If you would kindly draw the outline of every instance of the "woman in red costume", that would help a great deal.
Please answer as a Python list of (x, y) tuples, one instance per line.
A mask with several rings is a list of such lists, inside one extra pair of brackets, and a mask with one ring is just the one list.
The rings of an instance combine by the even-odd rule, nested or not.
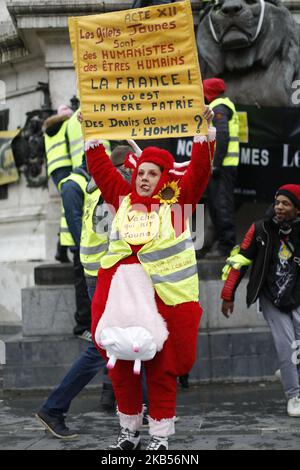
[[(99, 271), (97, 287), (92, 304), (92, 334), (100, 353), (109, 359), (108, 364), (117, 402), (120, 422), (120, 430), (116, 443), (109, 449), (132, 450), (140, 448), (140, 429), (142, 422), (142, 392), (140, 370), (141, 360), (146, 372), (149, 403), (149, 426), (150, 440), (147, 450), (168, 450), (168, 437), (175, 432), (174, 426), (176, 402), (177, 376), (187, 374), (195, 360), (199, 323), (202, 312), (199, 301), (197, 264), (187, 220), (206, 188), (211, 172), (216, 129), (209, 127), (208, 136), (197, 135), (194, 139), (191, 161), (186, 172), (174, 170), (174, 158), (168, 151), (154, 147), (145, 148), (138, 159), (131, 154), (128, 159), (133, 169), (131, 185), (123, 179), (111, 162), (101, 141), (86, 141), (86, 152), (89, 170), (101, 191), (103, 199), (115, 209), (116, 214), (113, 222), (107, 254), (102, 259), (102, 267)], [(204, 116), (210, 124), (214, 113), (206, 106)]]

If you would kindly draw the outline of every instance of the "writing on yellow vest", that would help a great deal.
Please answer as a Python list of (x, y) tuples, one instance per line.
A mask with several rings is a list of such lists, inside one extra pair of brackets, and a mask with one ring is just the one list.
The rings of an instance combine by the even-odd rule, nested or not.
[(82, 222), (82, 228), (80, 246), (80, 260), (86, 276), (97, 276), (100, 267), (101, 259), (108, 250), (108, 231), (103, 230), (99, 234), (99, 229), (97, 229), (97, 224), (95, 224), (94, 220), (97, 215), (97, 210), (100, 204), (102, 207), (105, 203), (101, 197), (101, 191), (96, 187), (90, 194), (88, 188), (87, 191)]
[(214, 100), (209, 104), (212, 109), (219, 105), (224, 105), (228, 107), (232, 112), (232, 116), (229, 122), (229, 143), (226, 156), (224, 158), (222, 164), (224, 166), (238, 166), (239, 162), (239, 117), (234, 104), (228, 97), (218, 98)]
[[(155, 290), (159, 297), (168, 305), (175, 305), (186, 302), (193, 301), (198, 302), (199, 298), (197, 266), (193, 243), (187, 221), (187, 229), (177, 237), (173, 227), (171, 215), (172, 211), (170, 204), (161, 204), (157, 215), (157, 219), (153, 219), (153, 226), (157, 227), (152, 234), (153, 238), (146, 242), (137, 253), (138, 259), (151, 280)], [(128, 215), (131, 209), (130, 196), (124, 197), (124, 199), (113, 221), (108, 252), (101, 258), (101, 265), (104, 269), (108, 269), (121, 260), (132, 254), (131, 239), (125, 239), (121, 236), (124, 230), (123, 226), (128, 224)], [(152, 220), (150, 212), (149, 217), (143, 221), (137, 216), (138, 225)]]
[(157, 236), (159, 232), (159, 215), (155, 212), (147, 213), (135, 210), (128, 208), (126, 216), (126, 220), (120, 229), (120, 237), (130, 244), (137, 245), (144, 244), (150, 242), (153, 238)]

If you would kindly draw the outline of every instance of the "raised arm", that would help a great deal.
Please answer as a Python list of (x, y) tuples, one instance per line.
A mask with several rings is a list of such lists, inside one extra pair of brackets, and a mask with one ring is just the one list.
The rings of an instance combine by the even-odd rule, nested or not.
[(191, 161), (187, 171), (180, 181), (181, 193), (180, 204), (191, 204), (194, 206), (198, 203), (207, 186), (209, 179), (211, 175), (215, 143), (215, 128), (209, 128), (209, 136), (196, 136), (193, 143)]
[(116, 211), (118, 209), (122, 198), (131, 192), (131, 186), (120, 174), (111, 162), (101, 141), (87, 141), (85, 150), (87, 159), (88, 168), (98, 187), (101, 191), (103, 197), (106, 203), (113, 205)]
[(195, 136), (192, 149), (191, 162), (187, 171), (180, 181), (181, 193), (180, 202), (182, 205), (191, 203), (193, 211), (200, 199), (207, 186), (212, 170), (216, 134), (216, 130), (211, 124), (215, 113), (206, 105), (203, 115), (208, 124), (208, 136), (204, 135)]

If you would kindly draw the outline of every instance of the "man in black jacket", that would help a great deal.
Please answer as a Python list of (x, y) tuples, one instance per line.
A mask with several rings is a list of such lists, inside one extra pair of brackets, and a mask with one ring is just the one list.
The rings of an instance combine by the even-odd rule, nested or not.
[(234, 104), (225, 93), (226, 89), (225, 82), (219, 78), (211, 78), (203, 81), (203, 88), (206, 103), (210, 105), (214, 112), (213, 124), (216, 128), (216, 148), (214, 158), (212, 176), (209, 182), (206, 193), (210, 216), (216, 232), (216, 241), (211, 250), (206, 256), (208, 258), (223, 257), (228, 255), (236, 242), (235, 227), (235, 210), (234, 191), (239, 161), (239, 118)]
[(270, 328), (278, 357), (282, 383), (288, 402), (287, 411), (290, 416), (300, 417), (300, 390), (298, 368), (299, 359), (297, 350), (300, 345), (300, 185), (289, 184), (280, 187), (275, 196), (274, 210), (271, 216), (261, 221), (256, 222), (251, 226), (239, 248), (227, 260), (227, 264), (223, 271), (225, 282), (221, 296), (223, 300), (222, 307), (222, 313), (228, 318), (233, 311), (234, 305), (234, 294), (248, 266), (252, 264), (249, 282), (247, 288), (247, 307), (259, 299), (263, 314)]

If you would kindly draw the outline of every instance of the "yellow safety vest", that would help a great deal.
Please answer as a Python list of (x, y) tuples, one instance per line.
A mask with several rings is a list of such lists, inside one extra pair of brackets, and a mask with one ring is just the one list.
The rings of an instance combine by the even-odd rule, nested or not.
[(100, 190), (97, 187), (93, 192), (89, 193), (87, 191), (85, 202), (80, 245), (80, 260), (86, 276), (97, 276), (101, 259), (108, 249), (108, 232), (98, 233), (94, 223), (94, 219), (97, 210), (98, 204), (101, 194)]
[(237, 245), (231, 250), (230, 255), (226, 260), (226, 263), (222, 270), (222, 281), (226, 281), (232, 268), (236, 270), (240, 270), (244, 267), (248, 267), (252, 264), (252, 260), (251, 260), (240, 254), (240, 245)]
[[(199, 292), (197, 266), (194, 247), (189, 227), (177, 237), (171, 221), (171, 205), (167, 204), (161, 204), (158, 212), (159, 222), (157, 236), (148, 242), (144, 244), (137, 254), (138, 259), (151, 280), (158, 295), (167, 305), (175, 305), (191, 301), (199, 301)], [(108, 269), (114, 265), (119, 261), (131, 255), (132, 251), (130, 244), (121, 237), (122, 226), (129, 220), (129, 215), (131, 207), (130, 200), (130, 196), (126, 196), (123, 201), (114, 219), (110, 236), (109, 251), (101, 258), (101, 265), (104, 269)], [(151, 219), (153, 213), (148, 214)]]
[[(75, 246), (75, 242), (70, 232), (65, 215), (63, 204), (62, 205), (61, 211), (60, 230), (60, 244), (63, 246)], [(84, 195), (84, 205), (86, 198), (86, 192), (87, 178), (81, 174), (71, 173), (70, 175), (63, 179), (59, 183), (59, 190), (61, 190), (61, 187), (66, 181), (71, 180), (77, 183), (81, 189)]]
[[(70, 119), (68, 120), (67, 129), (67, 134), (69, 147), (69, 151), (73, 169), (80, 166), (82, 164), (84, 153), (84, 142), (81, 125), (77, 118), (78, 112), (80, 111), (80, 107), (78, 110), (74, 112)], [(111, 153), (111, 148), (109, 140), (104, 140), (103, 143), (104, 146), (108, 155), (112, 154)]]
[(68, 152), (66, 138), (66, 131), (68, 123), (68, 120), (63, 122), (63, 123), (60, 129), (57, 134), (53, 136), (48, 136), (45, 132), (44, 136), (45, 148), (47, 160), (47, 169), (49, 178), (53, 171), (59, 168), (69, 166), (73, 166)]
[(210, 103), (210, 107), (213, 108), (219, 105), (224, 105), (231, 109), (232, 113), (232, 117), (229, 122), (229, 143), (226, 156), (224, 158), (222, 164), (224, 166), (238, 166), (239, 162), (239, 118), (235, 106), (231, 100), (227, 97), (223, 98), (218, 98), (214, 100)]
[(79, 110), (73, 113), (73, 114), (68, 121), (67, 126), (67, 134), (69, 147), (69, 151), (73, 169), (81, 165), (83, 160), (84, 152), (84, 142), (81, 125), (77, 118), (77, 113), (78, 115)]

